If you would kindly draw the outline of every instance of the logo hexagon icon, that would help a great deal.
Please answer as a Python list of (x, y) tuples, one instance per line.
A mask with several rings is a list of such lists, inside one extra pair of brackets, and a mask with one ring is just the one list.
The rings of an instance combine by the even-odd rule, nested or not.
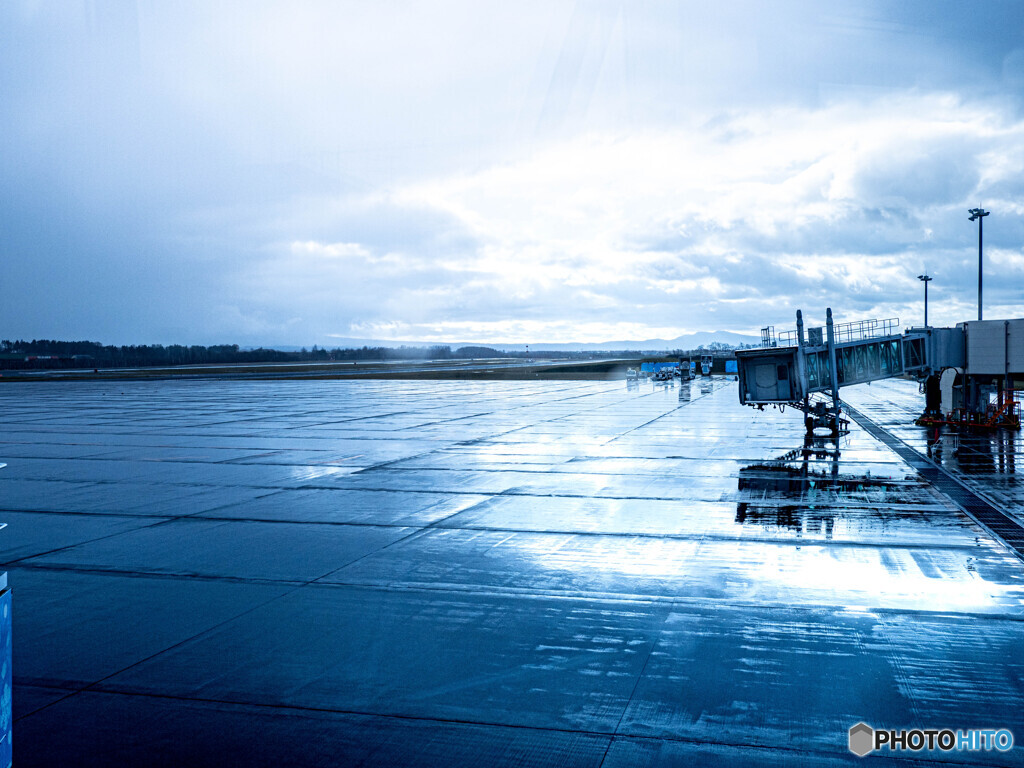
[(848, 744), (849, 750), (859, 757), (863, 757), (873, 750), (873, 744), (874, 740), (872, 727), (862, 722), (860, 722), (849, 729), (849, 739)]

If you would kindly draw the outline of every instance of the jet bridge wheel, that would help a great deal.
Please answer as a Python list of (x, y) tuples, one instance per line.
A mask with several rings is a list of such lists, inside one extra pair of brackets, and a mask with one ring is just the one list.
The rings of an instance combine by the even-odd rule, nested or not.
[(833, 414), (820, 414), (810, 413), (805, 416), (804, 422), (807, 436), (813, 435), (816, 428), (827, 428), (833, 437), (835, 437), (848, 432), (849, 421)]

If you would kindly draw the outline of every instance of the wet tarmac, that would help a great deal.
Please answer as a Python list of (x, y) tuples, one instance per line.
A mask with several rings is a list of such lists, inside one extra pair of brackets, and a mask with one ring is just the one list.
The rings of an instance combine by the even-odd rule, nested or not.
[[(672, 386), (618, 382), (203, 381), (19, 383), (0, 388), (4, 418), (0, 478), (0, 555), (10, 573), (15, 599), (15, 764), (20, 766), (601, 765), (819, 766), (891, 764), (891, 757), (856, 758), (847, 748), (847, 729), (859, 721), (886, 728), (1010, 728), (1024, 741), (1024, 564), (857, 423), (839, 443), (805, 440), (799, 414), (741, 408), (733, 382), (703, 380)], [(894, 382), (843, 391), (845, 398), (914, 447), (929, 450), (924, 430), (908, 426), (917, 385)], [(954, 468), (1010, 504), (1021, 501), (1006, 455), (971, 464), (962, 448)], [(1024, 765), (1024, 747), (1007, 752), (921, 752), (916, 764)]]
[[(974, 490), (979, 491), (1024, 524), (1024, 442), (1021, 431), (1004, 430), (959, 434), (957, 430), (946, 427), (923, 428), (914, 426), (913, 421), (923, 410), (923, 398), (915, 381), (889, 380), (843, 391), (843, 397), (891, 434), (913, 449), (943, 467)], [(1020, 477), (1015, 473), (1019, 465), (1023, 471)]]

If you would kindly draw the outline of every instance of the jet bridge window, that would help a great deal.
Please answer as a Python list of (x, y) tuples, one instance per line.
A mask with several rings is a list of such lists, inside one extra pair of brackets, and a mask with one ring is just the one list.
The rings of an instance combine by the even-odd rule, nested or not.
[(904, 342), (903, 348), (905, 359), (903, 364), (906, 369), (923, 367), (925, 365), (924, 354), (924, 338), (911, 338)]
[(785, 364), (781, 364), (777, 366), (777, 377), (779, 381), (783, 381), (788, 379), (788, 369)]

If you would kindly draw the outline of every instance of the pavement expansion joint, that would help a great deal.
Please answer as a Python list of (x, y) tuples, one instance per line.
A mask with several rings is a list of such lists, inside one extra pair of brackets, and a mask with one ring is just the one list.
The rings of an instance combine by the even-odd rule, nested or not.
[(914, 468), (936, 489), (1015, 555), (1024, 561), (1024, 527), (1011, 515), (1004, 512), (958, 477), (909, 446), (904, 441), (888, 432), (858, 410), (847, 404), (846, 409), (860, 426), (889, 447)]

